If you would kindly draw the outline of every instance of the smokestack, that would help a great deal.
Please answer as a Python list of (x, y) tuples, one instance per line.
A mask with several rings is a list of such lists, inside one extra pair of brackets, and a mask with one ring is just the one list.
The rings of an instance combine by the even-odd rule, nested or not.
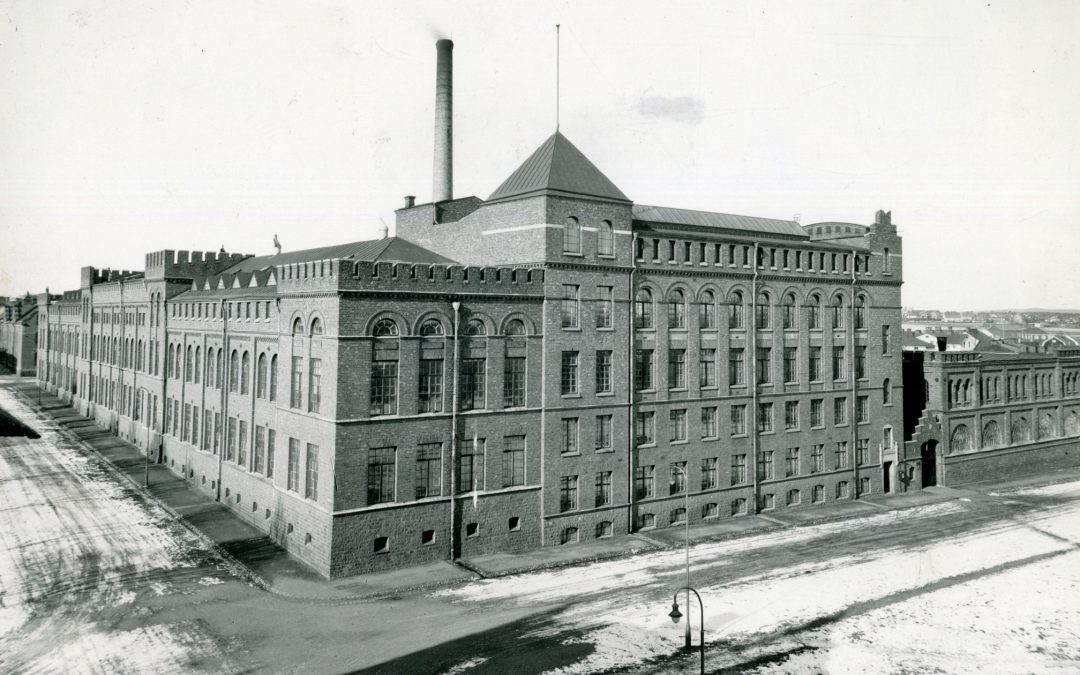
[(453, 42), (448, 39), (441, 39), (436, 42), (437, 55), (434, 144), (433, 203), (452, 199), (453, 185), (452, 128), (452, 58)]

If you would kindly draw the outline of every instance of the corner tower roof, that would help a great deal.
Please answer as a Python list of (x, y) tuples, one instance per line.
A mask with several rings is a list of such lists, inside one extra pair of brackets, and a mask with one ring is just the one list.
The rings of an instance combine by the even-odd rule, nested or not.
[(487, 203), (543, 194), (557, 194), (589, 197), (626, 202), (631, 201), (593, 163), (560, 132), (556, 131), (513, 173), (490, 196)]

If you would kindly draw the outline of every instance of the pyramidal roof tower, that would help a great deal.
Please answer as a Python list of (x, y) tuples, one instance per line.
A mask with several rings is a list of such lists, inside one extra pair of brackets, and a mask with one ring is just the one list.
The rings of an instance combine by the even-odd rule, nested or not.
[(487, 203), (543, 195), (556, 195), (572, 197), (583, 197), (629, 203), (628, 197), (575, 146), (561, 132), (556, 131), (513, 172), (488, 198)]

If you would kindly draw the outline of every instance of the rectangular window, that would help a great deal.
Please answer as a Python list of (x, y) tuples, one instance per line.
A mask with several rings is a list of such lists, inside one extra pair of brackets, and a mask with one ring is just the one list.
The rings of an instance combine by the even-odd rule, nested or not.
[(419, 361), (418, 386), (418, 413), (437, 413), (442, 411), (443, 381), (443, 359), (423, 359)]
[(525, 461), (526, 439), (525, 435), (504, 436), (503, 467), (503, 487), (521, 486), (525, 484)]
[(799, 448), (796, 447), (786, 449), (785, 466), (785, 474), (787, 477), (798, 476), (800, 472), (799, 459)]
[(653, 350), (635, 350), (635, 387), (637, 391), (651, 390), (654, 388), (653, 383)]
[(562, 423), (563, 439), (562, 454), (575, 454), (579, 452), (578, 437), (578, 418), (563, 418)]
[(866, 379), (866, 346), (855, 346), (855, 375), (856, 379)]
[(810, 424), (811, 428), (819, 428), (824, 426), (823, 417), (823, 399), (811, 399), (811, 413)]
[(274, 470), (276, 453), (276, 431), (268, 428), (267, 433), (266, 477), (272, 478), (274, 474)]
[(611, 504), (612, 500), (612, 472), (606, 471), (596, 473), (595, 486), (595, 496), (594, 507), (600, 507)]
[(848, 441), (841, 441), (836, 443), (835, 458), (835, 466), (836, 470), (848, 468)]
[(747, 458), (746, 454), (738, 454), (732, 455), (731, 474), (731, 485), (735, 486), (743, 484), (747, 482), (747, 471), (746, 462)]
[(265, 472), (265, 427), (256, 424), (255, 428), (254, 445), (252, 467), (252, 471), (261, 474)]
[(857, 423), (864, 423), (868, 422), (868, 404), (869, 400), (867, 396), (859, 396), (856, 400), (856, 415)]
[(202, 448), (207, 451), (211, 451), (213, 448), (213, 413), (209, 410), (204, 410), (203, 435), (203, 439)]
[(809, 378), (811, 382), (819, 382), (822, 380), (821, 361), (821, 347), (815, 346), (809, 347), (809, 357), (808, 362)]
[(686, 441), (688, 436), (687, 431), (687, 411), (684, 409), (670, 410), (671, 442), (681, 442)]
[(613, 287), (609, 286), (597, 286), (597, 298), (595, 302), (595, 316), (596, 328), (601, 329), (610, 329), (613, 325)]
[(562, 476), (560, 479), (560, 512), (564, 512), (577, 510), (577, 487), (578, 477), (576, 476)]
[(764, 451), (761, 455), (759, 470), (759, 480), (770, 480), (774, 478), (774, 451)]
[(871, 490), (871, 477), (861, 477), (859, 485), (859, 495), (869, 494)]
[(612, 350), (601, 350), (596, 352), (596, 394), (609, 393), (613, 392), (612, 375)]
[(846, 397), (839, 397), (834, 400), (834, 424), (839, 426), (847, 424), (847, 416)]
[(757, 431), (764, 433), (772, 432), (774, 430), (773, 417), (773, 402), (761, 402), (758, 406), (758, 412)]
[(442, 443), (425, 443), (418, 446), (416, 458), (416, 469), (415, 498), (420, 499), (441, 496), (442, 458)]
[(686, 389), (686, 350), (682, 349), (671, 349), (669, 352), (668, 385), (670, 389)]
[(882, 354), (891, 354), (891, 328), (888, 324), (881, 327), (881, 334)]
[(742, 435), (746, 434), (746, 404), (736, 404), (731, 406), (731, 432), (732, 436)]
[(561, 393), (564, 395), (579, 393), (578, 386), (578, 352), (574, 351), (563, 351), (561, 355)]
[(596, 417), (595, 449), (599, 451), (613, 450), (612, 439), (612, 415), (600, 415)]
[(856, 446), (856, 460), (857, 466), (863, 466), (869, 464), (869, 440), (867, 437), (862, 439), (857, 439)]
[(799, 401), (787, 401), (785, 404), (785, 430), (795, 430), (799, 428)]
[(191, 443), (197, 447), (199, 446), (200, 440), (199, 430), (200, 412), (199, 408), (197, 406), (193, 406), (192, 411), (192, 418), (191, 422), (192, 426), (191, 431)]
[(371, 415), (392, 415), (397, 413), (397, 399), (398, 365), (397, 361), (377, 361), (372, 363), (371, 378)]
[(486, 447), (486, 439), (475, 437), (471, 439), (461, 439), (458, 446), (457, 493), (483, 490), (485, 483), (485, 463), (484, 458)]
[(321, 359), (311, 358), (309, 364), (310, 369), (309, 380), (309, 385), (308, 412), (318, 413), (320, 408), (321, 392)]
[(702, 433), (702, 439), (710, 439), (718, 437), (717, 411), (717, 407), (714, 406), (702, 407), (701, 415)]
[(220, 413), (214, 412), (213, 450), (214, 454), (218, 454), (221, 450), (222, 432), (222, 421)]
[(683, 494), (687, 489), (687, 484), (686, 461), (674, 462), (670, 465), (669, 495)]
[(783, 374), (785, 383), (793, 383), (798, 381), (798, 347), (785, 347), (783, 359)]
[(635, 476), (635, 497), (637, 500), (654, 497), (655, 471), (655, 467), (651, 465), (647, 466), (640, 466), (636, 469)]
[[(394, 502), (395, 488), (396, 447), (370, 448), (368, 459), (368, 471), (367, 475), (368, 493), (368, 505)], [(294, 443), (296, 454), (299, 455), (299, 442), (290, 438), (290, 483), (292, 483)]]
[(183, 408), (183, 413), (181, 433), (181, 440), (185, 441), (189, 441), (190, 419), (191, 421), (192, 406), (188, 403), (184, 403)]
[(832, 374), (833, 380), (844, 380), (845, 378), (844, 370), (845, 356), (844, 352), (845, 348), (842, 346), (834, 346), (832, 352)]
[(717, 385), (716, 374), (716, 349), (702, 349), (700, 353), (700, 386), (703, 388), (714, 387)]
[(290, 403), (290, 407), (295, 408), (300, 408), (302, 400), (303, 362), (302, 357), (292, 357)]
[(504, 407), (510, 408), (515, 407), (521, 407), (525, 406), (526, 361), (525, 357), (507, 357), (504, 361)]
[(486, 358), (466, 358), (461, 361), (460, 410), (484, 409), (486, 404), (485, 385), (485, 376)]
[(655, 413), (652, 411), (638, 411), (636, 418), (635, 427), (636, 445), (647, 445), (655, 442)]
[(293, 438), (289, 438), (288, 451), (287, 478), (287, 489), (296, 492), (299, 488), (300, 440)]
[(242, 467), (246, 467), (247, 454), (248, 424), (245, 420), (239, 420), (238, 440), (237, 449), (237, 463)]
[(811, 461), (811, 473), (817, 473), (823, 471), (823, 464), (824, 444), (814, 444), (812, 448)]
[(756, 351), (757, 359), (757, 384), (768, 384), (772, 383), (771, 360), (772, 349), (767, 347), (758, 347)]
[(836, 486), (836, 495), (837, 499), (848, 498), (849, 496), (848, 484), (847, 481), (839, 481)]
[(745, 385), (745, 369), (744, 365), (745, 361), (744, 348), (733, 348), (729, 350), (729, 386), (741, 386)]
[(226, 451), (225, 460), (229, 461), (233, 461), (235, 457), (237, 441), (237, 418), (229, 417), (227, 424), (227, 428)]
[(319, 450), (318, 446), (309, 443), (306, 447), (307, 452), (306, 456), (305, 477), (305, 499), (318, 500), (318, 456)]
[(563, 295), (561, 303), (561, 326), (564, 328), (573, 328), (575, 329), (579, 327), (579, 285), (563, 284)]
[(718, 458), (705, 458), (701, 460), (701, 489), (706, 490), (718, 487)]

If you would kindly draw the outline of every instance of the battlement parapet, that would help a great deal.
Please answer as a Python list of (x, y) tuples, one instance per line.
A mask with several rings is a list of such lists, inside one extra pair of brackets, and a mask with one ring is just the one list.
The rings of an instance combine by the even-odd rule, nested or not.
[(528, 267), (470, 266), (421, 263), (402, 263), (361, 261), (354, 264), (348, 282), (350, 287), (421, 292), (437, 291), (443, 293), (486, 293), (542, 296), (544, 292), (544, 269)]
[(108, 268), (99, 269), (91, 266), (83, 266), (80, 271), (80, 288), (88, 288), (94, 285), (99, 284), (115, 282), (144, 274), (138, 270), (115, 270)]
[(253, 257), (253, 254), (230, 253), (225, 251), (208, 252), (167, 249), (146, 254), (146, 278), (151, 279), (207, 277), (218, 273), (247, 258)]

